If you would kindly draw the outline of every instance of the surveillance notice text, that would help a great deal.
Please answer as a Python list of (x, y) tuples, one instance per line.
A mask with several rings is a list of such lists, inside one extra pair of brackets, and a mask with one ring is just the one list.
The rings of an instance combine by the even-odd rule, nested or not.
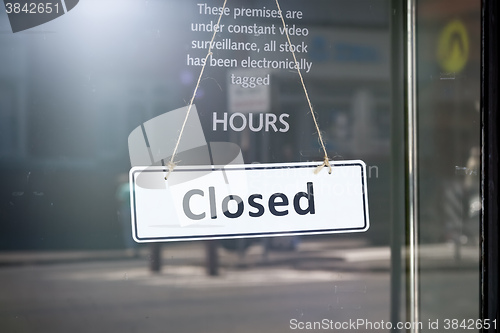
[[(285, 10), (281, 11), (276, 7), (260, 7), (256, 8), (238, 7), (223, 7), (213, 6), (209, 3), (196, 3), (196, 22), (189, 23), (190, 32), (196, 37), (190, 42), (186, 56), (186, 66), (200, 66), (268, 70), (300, 70), (305, 73), (310, 73), (313, 63), (306, 56), (308, 52), (308, 45), (305, 40), (309, 33), (309, 29), (300, 24), (305, 14), (300, 10)], [(269, 85), (269, 76), (254, 78), (261, 85)], [(231, 75), (231, 83), (241, 85), (243, 79), (235, 75)], [(212, 42), (211, 38), (215, 31), (216, 35)], [(210, 48), (211, 53), (207, 58), (207, 53)], [(292, 52), (297, 56), (295, 62)], [(291, 43), (288, 42), (287, 35), (290, 37)], [(285, 22), (283, 26), (282, 15)]]

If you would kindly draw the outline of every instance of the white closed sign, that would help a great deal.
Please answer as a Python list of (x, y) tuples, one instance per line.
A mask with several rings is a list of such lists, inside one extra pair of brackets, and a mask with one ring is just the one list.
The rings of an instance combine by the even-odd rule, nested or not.
[(130, 182), (133, 237), (138, 242), (197, 240), (315, 234), (361, 232), (366, 231), (369, 227), (369, 223), (366, 176), (366, 168), (363, 161), (353, 161), (332, 162), (332, 173), (328, 174), (328, 168), (323, 168), (318, 174), (314, 173), (318, 163), (300, 163), (212, 166), (176, 167), (165, 181), (166, 171), (164, 167), (133, 167), (130, 172)]

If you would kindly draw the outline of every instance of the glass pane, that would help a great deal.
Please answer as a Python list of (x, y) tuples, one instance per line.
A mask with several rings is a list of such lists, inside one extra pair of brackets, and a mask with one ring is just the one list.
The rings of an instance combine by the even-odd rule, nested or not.
[(418, 77), (419, 156), (420, 222), (421, 301), (422, 319), (425, 323), (439, 321), (439, 329), (444, 329), (446, 324), (458, 324), (454, 329), (463, 330), (464, 319), (467, 328), (479, 315), (480, 289), (479, 262), (480, 244), (479, 231), (480, 194), (479, 190), (480, 168), (480, 74), (480, 1), (421, 1), (417, 2), (418, 57), (417, 61)]
[[(134, 129), (147, 133), (146, 121), (189, 104), (223, 2), (111, 0), (64, 1), (43, 7), (62, 14), (46, 23), (13, 33), (11, 28), (37, 23), (28, 15), (40, 15), (38, 6), (33, 14), (13, 5), (0, 13), (0, 223), (0, 332), (278, 332), (318, 326), (340, 331), (352, 329), (353, 321), (359, 331), (388, 331), (390, 319), (405, 320), (391, 312), (391, 280), (394, 312), (400, 311), (399, 260), (391, 262), (390, 239), (402, 239), (405, 212), (402, 200), (403, 97), (401, 62), (401, 38), (403, 11), (386, 0), (281, 0), (289, 32), (330, 158), (339, 161), (359, 158), (367, 164), (370, 228), (366, 233), (245, 239), (214, 242), (184, 242), (155, 245), (134, 243), (131, 232), (128, 172), (131, 166), (128, 136)], [(203, 134), (188, 131), (183, 135), (211, 142), (233, 143), (240, 147), (245, 164), (322, 161), (323, 154), (302, 86), (278, 17), (273, 17), (276, 1), (228, 0), (229, 15), (223, 15), (208, 64), (202, 77), (195, 102)], [(175, 133), (161, 133), (170, 144), (178, 138)], [(159, 151), (150, 150), (138, 157), (149, 158)], [(187, 161), (181, 151), (180, 166)]]

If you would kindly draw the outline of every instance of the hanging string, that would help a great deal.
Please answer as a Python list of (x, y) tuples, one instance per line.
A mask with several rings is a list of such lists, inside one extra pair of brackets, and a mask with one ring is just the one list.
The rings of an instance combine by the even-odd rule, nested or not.
[(312, 103), (311, 103), (305, 83), (294, 51), (292, 45), (289, 35), (278, 0), (275, 0), (277, 7), (279, 11), (283, 26), (288, 42), (297, 70), (310, 110), (319, 138), (320, 143), (322, 147), (324, 153), (324, 157), (323, 164), (319, 165), (315, 170), (315, 174), (319, 173), (323, 167), (328, 166), (329, 170), (329, 174), (331, 174), (332, 170), (327, 153), (326, 149), (318, 123), (313, 108)]
[[(316, 168), (314, 172), (316, 174), (320, 172), (326, 165), (329, 169), (329, 174), (331, 174), (332, 170), (319, 126), (308, 93), (295, 53), (292, 47), (292, 45), (286, 25), (282, 14), (280, 15), (283, 26), (297, 70), (311, 113), (319, 138), (324, 154), (324, 158), (323, 163)], [(174, 159), (190, 113), (195, 98), (209, 57), (212, 55), (212, 46), (218, 29), (214, 29), (214, 30), (207, 54), (198, 78), (197, 83), (190, 101), (186, 115), (182, 126), (172, 155), (170, 160), (167, 164), (168, 170), (165, 180), (167, 180), (169, 176), (176, 166)], [(218, 28), (228, 0), (225, 0), (216, 25)], [(278, 0), (275, 0), (279, 12), (282, 13)]]
[(172, 155), (170, 160), (167, 165), (168, 169), (168, 172), (164, 179), (167, 180), (169, 176), (174, 169), (177, 164), (173, 162), (178, 149), (179, 144), (185, 128), (186, 124), (198, 90), (208, 59), (212, 54), (212, 50), (213, 42), (215, 38), (223, 14), (226, 6), (227, 0), (225, 0), (222, 8), (216, 25), (217, 29), (215, 27), (209, 46), (207, 54), (198, 78), (197, 83), (190, 101), (186, 115), (182, 126)]

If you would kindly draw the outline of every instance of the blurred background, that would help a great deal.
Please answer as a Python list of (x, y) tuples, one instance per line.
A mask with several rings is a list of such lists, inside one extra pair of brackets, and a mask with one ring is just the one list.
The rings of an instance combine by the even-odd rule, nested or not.
[[(196, 242), (140, 246), (131, 240), (128, 180), (130, 165), (127, 143), (128, 133), (149, 119), (189, 104), (201, 67), (188, 65), (189, 57), (205, 57), (207, 49), (192, 49), (192, 41), (210, 40), (212, 32), (192, 32), (194, 26), (216, 20), (217, 16), (200, 15), (197, 1), (153, 0), (83, 0), (70, 12), (49, 23), (13, 34), (6, 13), (0, 10), (0, 330), (7, 332), (194, 332), (218, 332), (289, 331), (291, 318), (303, 321), (365, 319), (373, 321), (406, 321), (404, 246), (405, 231), (404, 170), (404, 10), (402, 1), (377, 0), (290, 0), (282, 3), (282, 10), (303, 11), (303, 19), (290, 19), (286, 23), (309, 29), (307, 37), (290, 37), (309, 46), (299, 57), (313, 63), (310, 72), (302, 73), (332, 160), (360, 159), (366, 162), (371, 227), (367, 233), (211, 242)], [(417, 72), (421, 281), (422, 320), (478, 318), (479, 312), (479, 262), (480, 4), (478, 0), (418, 0), (417, 5)], [(247, 74), (248, 70), (207, 66), (195, 101), (207, 142), (226, 141), (240, 145), (246, 163), (322, 161), (323, 155), (298, 75), (294, 70), (267, 70), (271, 84), (255, 90), (239, 89), (231, 84), (231, 73)], [(262, 114), (287, 115), (287, 131), (224, 130), (213, 126), (214, 112), (218, 120), (239, 112), (257, 125)], [(214, 58), (283, 60), (292, 56), (288, 53), (214, 50)], [(215, 38), (263, 44), (273, 40), (285, 44), (284, 35), (263, 36), (219, 32)], [(224, 16), (221, 24), (281, 26), (280, 20)], [(228, 7), (274, 8), (275, 2), (229, 0)]]

